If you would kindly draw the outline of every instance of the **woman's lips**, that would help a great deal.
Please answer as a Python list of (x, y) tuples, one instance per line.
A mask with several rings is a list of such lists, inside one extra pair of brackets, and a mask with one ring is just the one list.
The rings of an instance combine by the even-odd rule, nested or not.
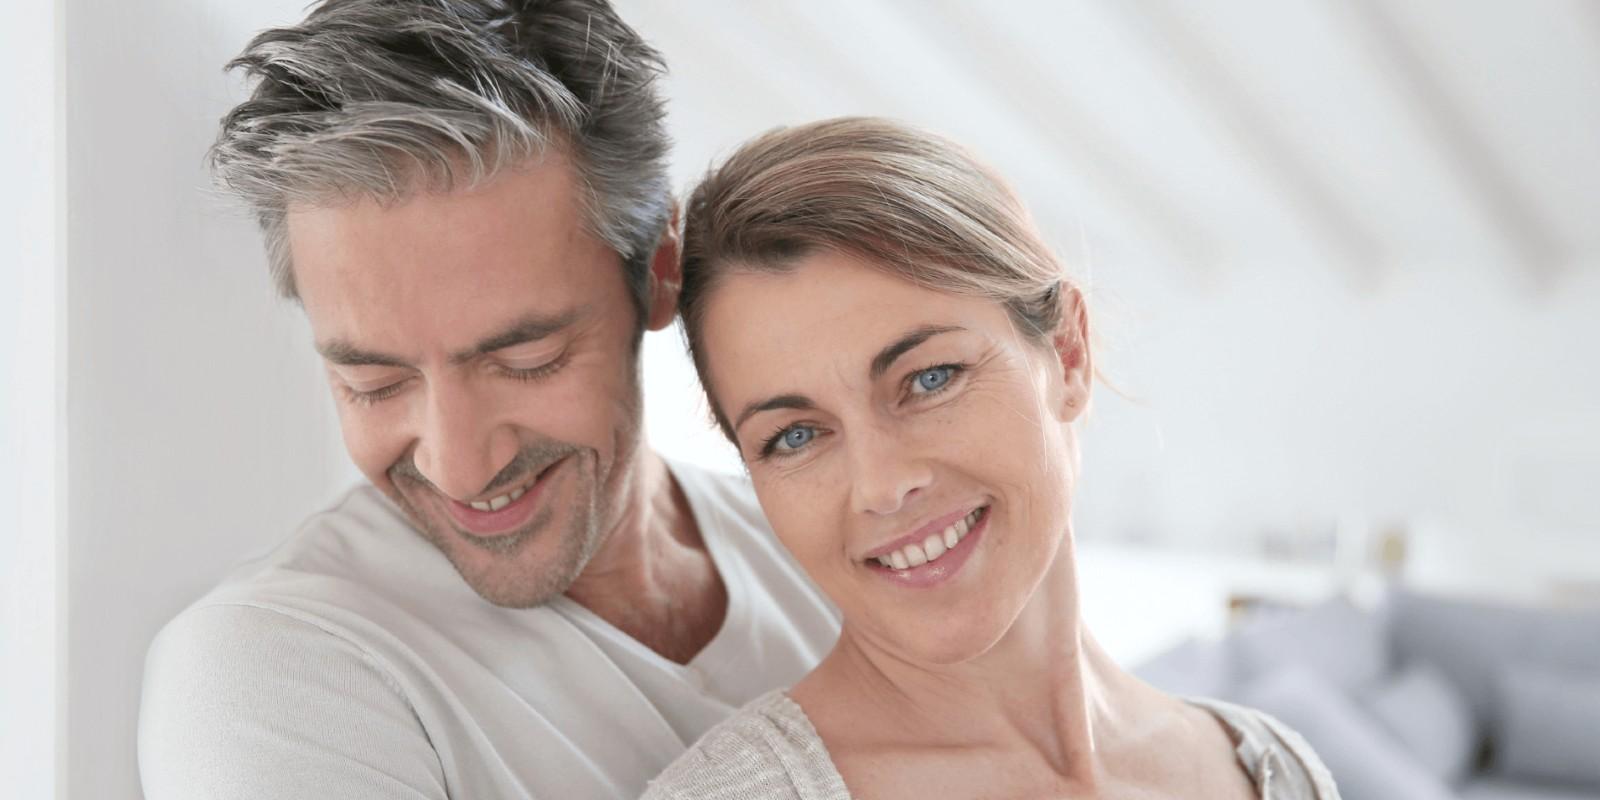
[(865, 561), (868, 568), (889, 579), (909, 587), (922, 588), (939, 584), (951, 577), (962, 567), (975, 549), (979, 538), (986, 529), (989, 517), (989, 506), (982, 506), (938, 533), (931, 534), (920, 543), (908, 544), (886, 555)]
[(545, 489), (551, 482), (558, 467), (564, 462), (563, 458), (545, 468), (531, 483), (503, 493), (502, 497), (516, 496), (496, 508), (485, 510), (445, 497), (445, 505), (452, 519), (462, 532), (475, 537), (488, 538), (512, 532), (527, 524), (537, 509), (539, 501)]

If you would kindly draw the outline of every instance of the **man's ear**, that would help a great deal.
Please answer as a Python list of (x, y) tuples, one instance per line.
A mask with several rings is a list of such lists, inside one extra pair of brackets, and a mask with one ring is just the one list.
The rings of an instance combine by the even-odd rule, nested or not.
[(679, 230), (679, 207), (675, 200), (672, 207), (671, 215), (650, 262), (649, 291), (646, 301), (645, 317), (646, 327), (650, 331), (660, 330), (671, 324), (676, 316), (677, 302), (681, 288), (681, 238)]
[(1091, 388), (1094, 374), (1090, 346), (1088, 315), (1084, 299), (1080, 291), (1070, 283), (1062, 282), (1059, 289), (1061, 309), (1060, 321), (1051, 341), (1060, 369), (1058, 374), (1062, 391), (1057, 413), (1063, 422), (1073, 422), (1087, 410), (1091, 396)]

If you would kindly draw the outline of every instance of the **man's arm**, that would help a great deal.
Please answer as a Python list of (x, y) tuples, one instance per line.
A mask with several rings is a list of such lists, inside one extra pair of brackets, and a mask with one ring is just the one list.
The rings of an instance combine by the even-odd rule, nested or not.
[(201, 799), (280, 800), (310, 798), (444, 800), (447, 796), (440, 762), (412, 708), (390, 677), (356, 646), (313, 625), (272, 610), (242, 605), (219, 605), (190, 609), (171, 622), (153, 642), (146, 664), (139, 728), (139, 763), (147, 800), (197, 800)]

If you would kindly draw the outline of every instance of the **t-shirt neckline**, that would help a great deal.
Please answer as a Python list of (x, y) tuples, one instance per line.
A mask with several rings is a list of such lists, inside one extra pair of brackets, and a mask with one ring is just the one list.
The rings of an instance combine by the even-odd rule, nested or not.
[(709, 499), (702, 469), (662, 457), (670, 473), (684, 494), (713, 564), (724, 584), (728, 600), (721, 626), (705, 646), (685, 664), (679, 664), (655, 652), (563, 593), (551, 601), (552, 607), (567, 615), (581, 618), (586, 625), (666, 669), (690, 678), (698, 675), (709, 687), (713, 674), (735, 658), (733, 653), (722, 653), (748, 624), (749, 601), (746, 575), (738, 556), (725, 539), (730, 525), (722, 509)]

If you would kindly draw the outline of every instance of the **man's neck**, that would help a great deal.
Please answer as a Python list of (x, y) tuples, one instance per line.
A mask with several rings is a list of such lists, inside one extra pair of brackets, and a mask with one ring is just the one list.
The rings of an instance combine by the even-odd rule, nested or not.
[(721, 626), (727, 607), (727, 591), (708, 551), (687, 499), (661, 457), (642, 447), (623, 488), (618, 517), (601, 546), (566, 593), (568, 597), (665, 658), (680, 664), (689, 662), (712, 639)]

